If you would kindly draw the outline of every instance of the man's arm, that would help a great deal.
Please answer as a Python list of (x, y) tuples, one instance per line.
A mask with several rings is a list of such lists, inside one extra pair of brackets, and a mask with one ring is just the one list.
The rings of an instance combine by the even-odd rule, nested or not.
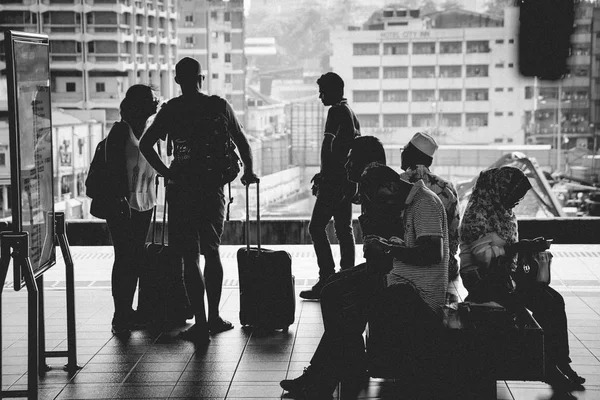
[(244, 168), (244, 173), (241, 179), (242, 183), (246, 185), (253, 183), (258, 182), (259, 178), (255, 174), (253, 170), (253, 162), (252, 151), (246, 136), (243, 132), (243, 128), (235, 116), (234, 112), (229, 103), (226, 103), (226, 114), (230, 122), (230, 133), (231, 137), (238, 149)]
[(397, 259), (412, 265), (417, 265), (422, 266), (436, 264), (440, 262), (443, 258), (443, 238), (438, 236), (423, 236), (418, 238), (415, 247), (390, 246), (388, 251)]
[(139, 144), (140, 150), (150, 165), (161, 175), (167, 179), (171, 178), (169, 168), (164, 163), (154, 148), (155, 143), (164, 136), (165, 132), (163, 128), (165, 126), (164, 121), (166, 118), (166, 112), (163, 108), (157, 115), (151, 126), (147, 130), (142, 137)]

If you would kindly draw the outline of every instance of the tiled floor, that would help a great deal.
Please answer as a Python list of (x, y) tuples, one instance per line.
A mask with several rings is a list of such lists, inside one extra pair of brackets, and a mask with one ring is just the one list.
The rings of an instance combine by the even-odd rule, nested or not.
[[(223, 250), (225, 285), (222, 302), (222, 315), (237, 324), (234, 330), (214, 336), (209, 347), (196, 350), (192, 344), (172, 338), (177, 331), (154, 334), (136, 330), (128, 340), (120, 340), (112, 336), (109, 329), (112, 307), (109, 283), (112, 252), (110, 247), (77, 247), (72, 249), (76, 270), (77, 337), (78, 362), (83, 368), (72, 376), (60, 368), (66, 359), (49, 359), (52, 368), (40, 381), (40, 399), (242, 399), (271, 399), (288, 398), (279, 387), (279, 381), (286, 377), (296, 377), (308, 363), (322, 333), (322, 327), (319, 302), (297, 301), (296, 322), (287, 333), (277, 332), (266, 335), (257, 335), (240, 329), (237, 316), (239, 305), (236, 268), (234, 255), (236, 248), (225, 246)], [(586, 390), (572, 393), (572, 399), (600, 399), (600, 246), (566, 246), (554, 245), (553, 286), (565, 296), (569, 321), (571, 351), (574, 368), (587, 379)], [(2, 298), (2, 353), (3, 367), (2, 386), (4, 390), (26, 389), (26, 357), (27, 346), (26, 323), (26, 293), (5, 288)], [(46, 323), (47, 350), (66, 349), (66, 320), (63, 263), (59, 263), (45, 275)], [(498, 398), (523, 400), (556, 398), (546, 384), (534, 382), (498, 382)], [(316, 269), (311, 246), (285, 246), (294, 257), (293, 266), (297, 281), (296, 292), (313, 283)], [(368, 388), (362, 391), (359, 397), (373, 399), (403, 399), (402, 383), (372, 379)]]

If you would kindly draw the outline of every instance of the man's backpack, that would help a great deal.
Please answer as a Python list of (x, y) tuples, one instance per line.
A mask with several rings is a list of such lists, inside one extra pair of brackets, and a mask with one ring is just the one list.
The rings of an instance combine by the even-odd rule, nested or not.
[(207, 114), (202, 127), (202, 134), (196, 132), (186, 139), (172, 139), (170, 134), (167, 146), (167, 155), (173, 155), (177, 164), (184, 174), (196, 175), (201, 177), (201, 182), (216, 186), (222, 186), (231, 182), (236, 178), (241, 170), (240, 158), (235, 151), (236, 147), (229, 133), (228, 121), (225, 114), (226, 101), (218, 96), (212, 96), (207, 99)]

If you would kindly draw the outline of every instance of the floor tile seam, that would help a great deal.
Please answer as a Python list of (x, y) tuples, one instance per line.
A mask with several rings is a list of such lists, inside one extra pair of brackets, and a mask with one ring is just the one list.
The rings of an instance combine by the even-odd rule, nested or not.
[(236, 374), (240, 366), (241, 362), (242, 359), (251, 339), (252, 339), (252, 333), (247, 339), (241, 352), (236, 364), (236, 366), (229, 382), (227, 388), (224, 399), (226, 399), (229, 394), (230, 391)]
[(294, 351), (294, 347), (295, 347), (298, 336), (298, 332), (300, 327), (300, 322), (301, 320), (304, 307), (304, 303), (305, 302), (301, 301), (302, 306), (300, 308), (300, 312), (297, 320), (298, 322), (295, 329), (293, 342), (292, 345), (292, 350), (290, 353), (289, 359), (288, 360), (286, 369), (285, 374), (286, 380), (288, 377), (288, 373), (290, 369), (293, 357)]

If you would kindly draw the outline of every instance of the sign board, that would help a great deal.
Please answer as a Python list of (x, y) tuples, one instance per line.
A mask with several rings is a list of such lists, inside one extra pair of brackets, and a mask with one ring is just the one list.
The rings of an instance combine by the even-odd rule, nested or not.
[[(28, 232), (30, 242), (29, 255), (34, 275), (37, 278), (56, 263), (53, 180), (51, 99), (50, 88), (49, 47), (48, 36), (6, 30), (4, 39), (6, 62), (9, 120), (10, 154), (12, 198), (12, 231), (17, 232)], [(15, 290), (20, 290), (24, 284), (21, 270), (13, 265), (15, 282), (14, 286)]]

